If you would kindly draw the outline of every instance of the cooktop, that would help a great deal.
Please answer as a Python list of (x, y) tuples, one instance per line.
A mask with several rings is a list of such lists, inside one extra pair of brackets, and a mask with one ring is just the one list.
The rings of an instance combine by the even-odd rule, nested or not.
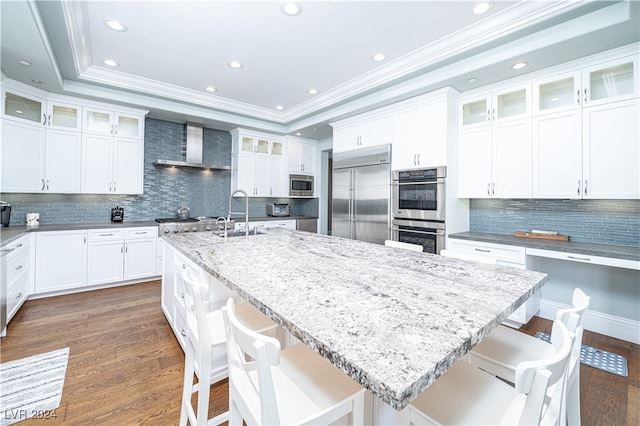
[(157, 218), (156, 217), (155, 222), (162, 223), (190, 223), (199, 222), (199, 220), (194, 218), (185, 219), (171, 218)]

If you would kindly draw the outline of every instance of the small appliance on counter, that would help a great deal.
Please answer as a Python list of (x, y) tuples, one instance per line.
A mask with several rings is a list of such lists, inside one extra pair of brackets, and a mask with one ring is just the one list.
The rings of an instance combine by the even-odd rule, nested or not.
[(111, 221), (114, 222), (122, 222), (124, 218), (124, 209), (123, 207), (115, 206), (115, 207), (111, 209)]
[(284, 203), (286, 204), (270, 204), (267, 206), (268, 210), (268, 216), (277, 217), (290, 216), (290, 209), (289, 204)]
[(10, 222), (11, 209), (11, 205), (3, 201), (0, 201), (1, 223), (0, 227), (8, 227)]
[(177, 211), (177, 216), (179, 220), (183, 220), (190, 219), (190, 212), (189, 208), (185, 206), (181, 206)]

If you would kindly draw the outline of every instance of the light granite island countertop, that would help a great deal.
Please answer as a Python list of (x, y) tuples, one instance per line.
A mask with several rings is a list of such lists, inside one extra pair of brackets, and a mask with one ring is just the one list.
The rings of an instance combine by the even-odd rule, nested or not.
[(271, 227), (262, 234), (224, 239), (209, 233), (163, 236), (164, 240), (252, 304), (396, 410), (400, 410), (432, 383), (547, 281), (547, 275), (539, 272), (468, 262), (425, 253), (419, 253), (353, 240)]

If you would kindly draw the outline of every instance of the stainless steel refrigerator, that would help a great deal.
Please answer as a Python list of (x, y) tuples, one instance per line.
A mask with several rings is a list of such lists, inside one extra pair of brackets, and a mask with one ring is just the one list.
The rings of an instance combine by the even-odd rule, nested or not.
[(333, 154), (332, 219), (332, 235), (346, 238), (383, 244), (386, 239), (390, 239), (391, 150), (390, 144), (378, 147), (374, 147)]

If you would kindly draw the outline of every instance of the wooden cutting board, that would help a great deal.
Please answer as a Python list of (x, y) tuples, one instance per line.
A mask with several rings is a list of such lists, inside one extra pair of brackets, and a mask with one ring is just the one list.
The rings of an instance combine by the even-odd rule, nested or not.
[(533, 233), (522, 231), (516, 231), (514, 235), (517, 237), (527, 238), (542, 239), (548, 240), (565, 241), (569, 241), (569, 236), (565, 235), (559, 235), (541, 234)]

